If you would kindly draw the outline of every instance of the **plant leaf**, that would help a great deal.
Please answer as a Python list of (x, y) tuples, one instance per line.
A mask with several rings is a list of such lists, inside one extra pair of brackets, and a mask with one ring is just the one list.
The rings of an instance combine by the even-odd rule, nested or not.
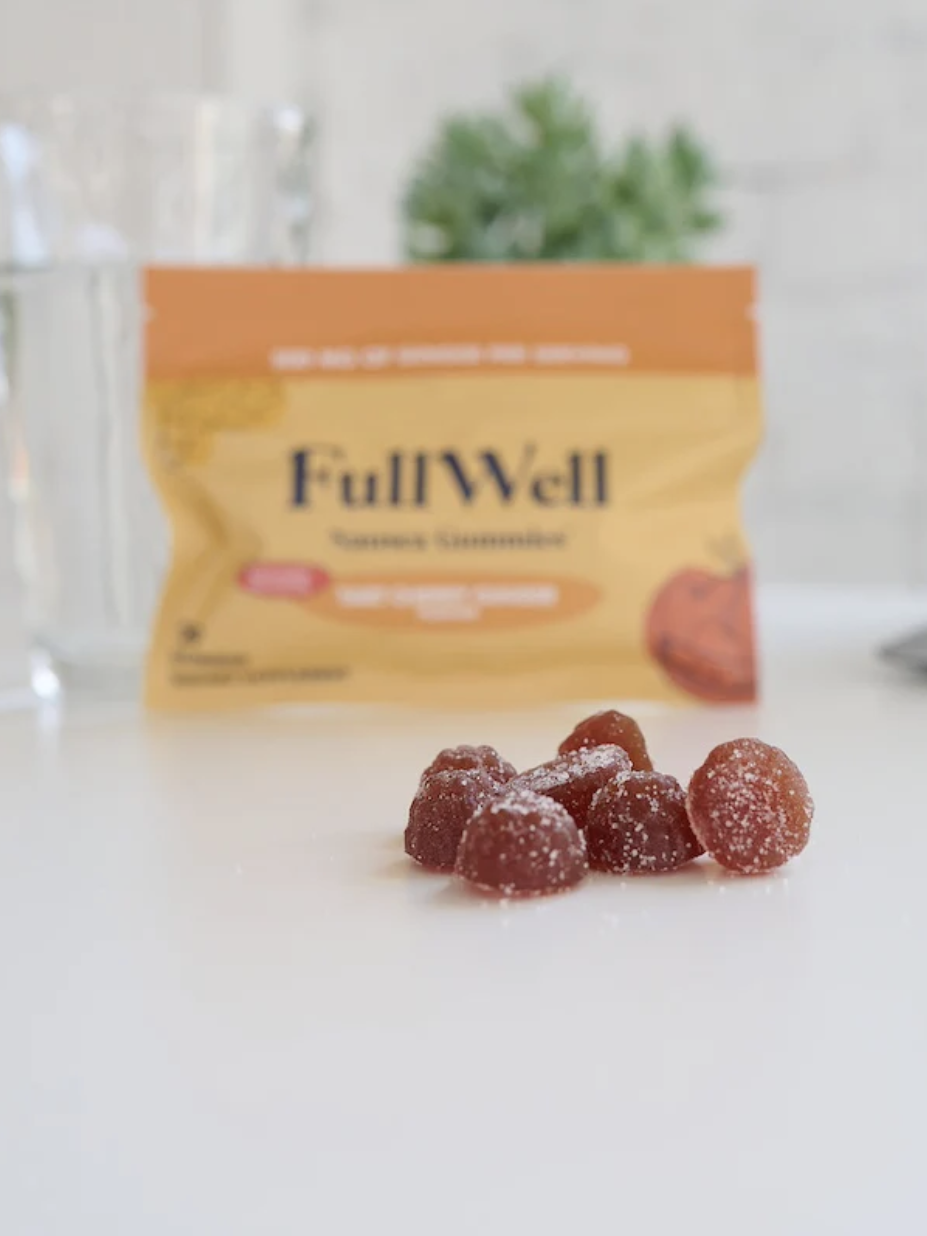
[(617, 260), (622, 261), (690, 261), (697, 240), (721, 227), (723, 221), (714, 207), (712, 194), (719, 178), (705, 149), (688, 128), (677, 126), (660, 142), (634, 136), (615, 154), (605, 151), (590, 107), (565, 81), (551, 76), (516, 88), (501, 113), (448, 117), (439, 124), (435, 138), (416, 165), (402, 199), (406, 255), (413, 261)]

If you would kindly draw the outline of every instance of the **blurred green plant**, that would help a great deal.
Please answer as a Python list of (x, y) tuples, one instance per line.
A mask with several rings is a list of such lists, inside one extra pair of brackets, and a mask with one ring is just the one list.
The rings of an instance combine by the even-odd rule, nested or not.
[(548, 78), (516, 88), (501, 114), (451, 116), (442, 122), (433, 143), (416, 166), (403, 199), (406, 257), (415, 262), (486, 261), (494, 262), (611, 260), (627, 262), (686, 262), (695, 258), (699, 242), (722, 226), (724, 221), (712, 204), (719, 177), (705, 148), (686, 127), (676, 127), (660, 142), (635, 135), (616, 151), (606, 148), (588, 104), (561, 79)]

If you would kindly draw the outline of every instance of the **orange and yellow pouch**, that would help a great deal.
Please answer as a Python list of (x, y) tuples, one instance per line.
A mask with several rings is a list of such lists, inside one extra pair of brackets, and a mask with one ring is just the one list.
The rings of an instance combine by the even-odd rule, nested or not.
[(376, 271), (160, 269), (147, 271), (147, 380), (143, 424), (147, 459), (171, 525), (173, 552), (148, 657), (146, 699), (156, 709), (188, 710), (293, 701), (386, 701), (505, 704), (560, 698), (750, 700), (756, 692), (749, 558), (739, 510), (739, 486), (761, 433), (750, 272), (743, 269), (448, 266)]

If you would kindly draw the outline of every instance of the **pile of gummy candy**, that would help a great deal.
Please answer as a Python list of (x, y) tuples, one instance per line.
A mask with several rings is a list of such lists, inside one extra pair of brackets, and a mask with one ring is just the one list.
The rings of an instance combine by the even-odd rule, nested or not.
[(724, 868), (744, 875), (776, 869), (801, 852), (808, 842), (814, 806), (802, 773), (782, 750), (754, 738), (742, 738), (715, 746), (684, 789), (674, 777), (654, 770), (641, 729), (631, 717), (610, 709), (582, 720), (560, 745), (557, 758), (520, 773), (491, 746), (459, 746), (441, 751), (422, 775), (405, 830), (405, 851), (426, 869), (455, 873), (476, 888), (509, 897), (556, 893), (579, 885), (589, 869), (624, 875), (670, 872), (707, 852)]

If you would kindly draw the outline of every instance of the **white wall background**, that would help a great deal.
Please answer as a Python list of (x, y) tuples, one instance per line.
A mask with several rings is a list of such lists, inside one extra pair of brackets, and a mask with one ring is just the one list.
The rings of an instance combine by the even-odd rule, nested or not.
[(757, 260), (762, 271), (762, 322), (769, 419), (768, 442), (749, 489), (749, 512), (763, 576), (773, 580), (927, 583), (927, 0), (586, 0), (81, 0), (0, 0), (0, 88), (114, 86), (206, 87), (311, 101), (321, 121), (316, 249), (321, 261), (358, 263), (393, 261), (397, 254), (396, 204), (405, 174), (442, 110), (497, 103), (506, 83), (553, 69), (567, 73), (597, 103), (603, 123), (616, 137), (629, 128), (659, 129), (675, 118), (689, 119), (714, 149), (724, 169), (730, 228), (709, 254), (714, 260)]

